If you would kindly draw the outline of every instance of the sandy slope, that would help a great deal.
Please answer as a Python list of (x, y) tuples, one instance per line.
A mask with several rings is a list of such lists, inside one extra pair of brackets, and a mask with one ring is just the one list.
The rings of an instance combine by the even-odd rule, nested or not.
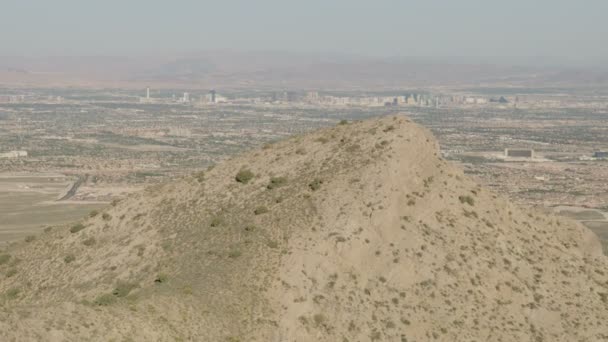
[[(592, 233), (571, 221), (522, 209), (478, 186), (437, 156), (437, 144), (429, 132), (399, 116), (342, 125), (283, 141), (229, 160), (199, 175), (145, 190), (84, 221), (82, 230), (58, 227), (31, 242), (14, 245), (5, 252), (10, 256), (0, 267), (0, 340), (233, 341), (599, 341), (608, 338), (608, 263)], [(236, 181), (238, 170), (252, 171), (253, 179)]]

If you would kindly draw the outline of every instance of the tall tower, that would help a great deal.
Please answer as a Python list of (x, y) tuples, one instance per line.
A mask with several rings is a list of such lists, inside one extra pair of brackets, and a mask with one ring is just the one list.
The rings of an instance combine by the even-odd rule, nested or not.
[(147, 87), (146, 90), (146, 99), (149, 100), (150, 98), (150, 87)]
[(216, 103), (216, 92), (215, 90), (211, 90), (210, 92), (211, 96), (211, 101), (212, 103)]

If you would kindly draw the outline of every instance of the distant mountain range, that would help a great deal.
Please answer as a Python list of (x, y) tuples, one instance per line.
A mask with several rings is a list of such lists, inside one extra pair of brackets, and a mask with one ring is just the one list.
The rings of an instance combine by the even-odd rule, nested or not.
[(461, 61), (451, 63), (432, 58), (381, 58), (350, 56), (328, 56), (275, 52), (258, 52), (211, 51), (177, 56), (128, 57), (112, 56), (54, 57), (43, 58), (21, 57), (0, 57), (0, 86), (55, 86), (142, 87), (147, 85), (159, 87), (212, 88), (270, 88), (361, 89), (382, 89), (417, 86), (431, 87), (438, 86), (601, 86), (608, 86), (608, 71), (591, 69), (527, 66), (509, 66), (505, 64), (480, 64)]

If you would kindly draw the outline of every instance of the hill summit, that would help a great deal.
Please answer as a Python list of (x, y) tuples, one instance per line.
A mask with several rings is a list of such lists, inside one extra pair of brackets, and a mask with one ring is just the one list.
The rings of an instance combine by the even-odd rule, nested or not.
[(596, 341), (608, 339), (608, 263), (595, 236), (585, 228), (566, 219), (519, 207), (470, 181), (463, 173), (439, 157), (438, 145), (430, 133), (401, 115), (339, 125), (272, 144), (231, 159), (196, 175), (149, 188), (67, 227), (56, 227), (0, 252), (0, 340), (5, 341), (332, 341)]

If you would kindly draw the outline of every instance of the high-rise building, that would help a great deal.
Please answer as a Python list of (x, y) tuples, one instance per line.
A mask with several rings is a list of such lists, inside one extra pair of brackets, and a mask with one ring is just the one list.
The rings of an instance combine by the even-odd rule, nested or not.
[(146, 90), (146, 99), (149, 100), (150, 98), (150, 87), (147, 87)]
[(188, 92), (184, 92), (183, 99), (182, 99), (184, 103), (186, 103), (190, 102), (189, 94)]

